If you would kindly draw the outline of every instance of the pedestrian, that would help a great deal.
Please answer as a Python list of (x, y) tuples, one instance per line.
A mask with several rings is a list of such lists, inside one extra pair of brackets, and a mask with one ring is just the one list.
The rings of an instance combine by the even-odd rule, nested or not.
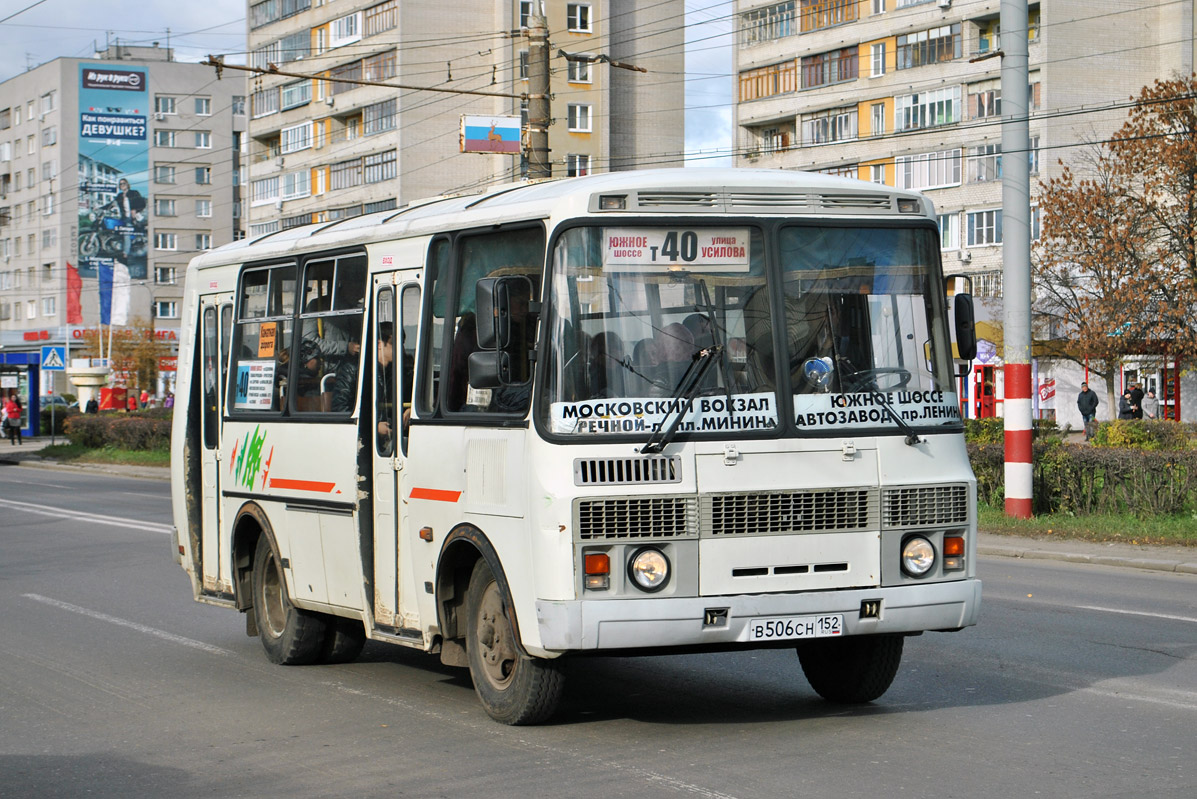
[(1092, 439), (1093, 432), (1093, 426), (1099, 401), (1097, 394), (1090, 389), (1087, 382), (1082, 382), (1077, 401), (1078, 408), (1082, 416), (1086, 442)]
[(85, 413), (93, 415), (98, 414), (99, 408), (99, 403), (93, 395), (87, 402), (85, 408)]
[(1134, 407), (1131, 400), (1131, 392), (1128, 388), (1119, 400), (1118, 420), (1130, 420), (1134, 418)]
[(150, 396), (147, 390), (143, 389), (140, 394), (139, 402), (140, 404), (140, 408), (145, 409), (149, 404)]
[(23, 444), (21, 426), (22, 406), (15, 392), (11, 392), (3, 405), (4, 426), (11, 445)]
[(131, 412), (138, 410), (138, 395), (134, 390), (128, 393), (126, 404), (126, 411)]
[(1139, 419), (1143, 419), (1142, 401), (1144, 396), (1144, 392), (1138, 382), (1132, 382), (1130, 389), (1130, 398), (1132, 409), (1132, 418)]
[(1151, 419), (1159, 419), (1159, 402), (1155, 395), (1154, 390), (1148, 390), (1141, 403), (1141, 407), (1144, 418)]
[(164, 409), (173, 409), (175, 401), (173, 393), (171, 391), (167, 391), (163, 404)]

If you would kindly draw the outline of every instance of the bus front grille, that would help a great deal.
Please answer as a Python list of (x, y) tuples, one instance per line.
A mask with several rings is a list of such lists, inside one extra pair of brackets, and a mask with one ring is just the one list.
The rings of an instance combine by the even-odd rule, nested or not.
[(884, 493), (883, 510), (883, 520), (885, 528), (899, 528), (964, 524), (968, 522), (968, 489), (965, 484), (949, 485), (887, 488)]
[(692, 537), (697, 534), (697, 503), (695, 497), (654, 496), (650, 497), (619, 497), (576, 501), (576, 529), (581, 540), (649, 539)]
[(857, 531), (877, 529), (877, 490), (868, 488), (800, 491), (758, 492), (708, 495), (702, 496), (701, 515), (702, 535), (717, 537), (762, 534)]
[(677, 456), (648, 456), (629, 458), (579, 458), (574, 460), (574, 483), (579, 486), (592, 485), (625, 485), (664, 484), (681, 482), (681, 459)]

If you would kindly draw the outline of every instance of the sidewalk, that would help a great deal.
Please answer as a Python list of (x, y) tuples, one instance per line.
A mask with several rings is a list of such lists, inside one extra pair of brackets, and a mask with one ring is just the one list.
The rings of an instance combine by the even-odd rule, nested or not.
[[(978, 551), (980, 555), (1114, 566), (1197, 575), (1197, 547), (1136, 545), (1121, 543), (1102, 543), (1071, 539), (1041, 539), (993, 534), (982, 531), (979, 536)], [(6, 441), (0, 441), (0, 463), (19, 463), (26, 466), (73, 471), (97, 471), (124, 476), (169, 480), (169, 469), (162, 467), (147, 467), (101, 464), (73, 464), (44, 459), (39, 454), (43, 448), (50, 445), (50, 437), (24, 439), (24, 445), (12, 446)]]

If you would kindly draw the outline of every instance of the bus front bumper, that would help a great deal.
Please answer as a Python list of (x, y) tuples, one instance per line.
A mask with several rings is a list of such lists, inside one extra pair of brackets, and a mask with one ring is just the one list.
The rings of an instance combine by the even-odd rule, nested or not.
[[(976, 624), (982, 592), (981, 580), (973, 579), (893, 587), (817, 592), (723, 596), (563, 601), (537, 600), (536, 607), (540, 646), (524, 638), (529, 654), (552, 657), (571, 651), (582, 651), (753, 644), (749, 623), (754, 620), (783, 620), (795, 616), (809, 617), (833, 614), (842, 616), (844, 635), (903, 633), (957, 629)], [(867, 602), (870, 610), (880, 601), (876, 616), (861, 618)]]

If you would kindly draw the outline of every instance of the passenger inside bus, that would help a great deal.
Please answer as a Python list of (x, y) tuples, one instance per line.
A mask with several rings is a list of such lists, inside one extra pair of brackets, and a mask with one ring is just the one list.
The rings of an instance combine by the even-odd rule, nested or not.
[[(379, 324), (379, 341), (377, 349), (377, 357), (375, 401), (377, 408), (383, 411), (377, 414), (378, 422), (376, 432), (380, 451), (388, 451), (395, 418), (395, 403), (391, 392), (394, 384), (391, 369), (394, 357), (393, 325), (390, 321)], [(338, 368), (333, 386), (331, 408), (332, 412), (350, 412), (355, 408), (357, 391), (359, 363), (357, 358), (346, 358)], [(405, 387), (410, 385), (405, 380)]]

